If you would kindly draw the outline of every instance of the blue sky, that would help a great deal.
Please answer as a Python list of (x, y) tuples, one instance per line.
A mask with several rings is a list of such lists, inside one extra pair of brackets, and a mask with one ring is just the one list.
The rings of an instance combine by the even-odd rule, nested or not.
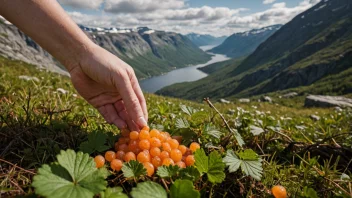
[(318, 0), (58, 0), (67, 12), (77, 23), (89, 26), (106, 27), (132, 28), (142, 26), (147, 26), (151, 28), (159, 30), (172, 31), (186, 34), (192, 32), (203, 34), (210, 34), (218, 36), (225, 35), (229, 35), (235, 33), (277, 24), (285, 24), (298, 14), (305, 11), (320, 1)]

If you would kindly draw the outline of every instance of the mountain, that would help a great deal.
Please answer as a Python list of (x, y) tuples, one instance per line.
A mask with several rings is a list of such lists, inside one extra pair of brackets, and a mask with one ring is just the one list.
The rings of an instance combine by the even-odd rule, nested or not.
[(18, 30), (18, 28), (14, 26), (0, 16), (0, 55), (6, 57), (17, 60), (20, 60), (31, 64), (36, 65), (43, 69), (47, 69), (47, 70), (66, 75), (69, 75), (64, 69), (64, 67), (59, 64), (49, 53), (44, 50), (29, 37), (22, 32)]
[[(180, 34), (171, 32), (157, 31), (144, 27), (133, 29), (106, 28), (94, 27), (87, 27), (80, 25), (79, 26), (88, 36), (92, 40), (97, 44), (114, 54), (129, 64), (134, 68), (136, 74), (139, 79), (157, 75), (170, 71), (176, 68), (185, 67), (192, 64), (202, 63), (210, 60), (210, 55), (201, 50), (186, 37)], [(0, 18), (0, 55), (39, 66), (55, 72), (67, 74), (63, 66), (58, 63), (49, 53), (44, 50), (30, 38), (6, 20)]]
[(258, 95), (279, 91), (293, 90), (303, 93), (328, 94), (347, 94), (352, 92), (352, 0), (323, 0), (308, 10), (298, 15), (291, 21), (286, 24), (282, 27), (258, 47), (255, 51), (239, 64), (235, 63), (227, 65), (205, 78), (195, 82), (178, 84), (167, 87), (157, 92), (159, 94), (190, 99), (200, 99), (204, 97), (221, 98), (231, 98)]
[(213, 36), (208, 34), (201, 34), (191, 33), (184, 36), (188, 37), (187, 38), (191, 40), (194, 44), (198, 46), (215, 45), (215, 46), (220, 44), (227, 38), (226, 36), (216, 37)]
[(270, 26), (259, 29), (255, 29), (245, 32), (240, 33), (236, 33), (230, 36), (220, 45), (210, 50), (209, 51), (213, 53), (221, 54), (225, 54), (229, 57), (236, 58), (245, 56), (250, 54), (255, 51), (256, 48), (279, 29), (283, 26), (281, 25), (272, 25), (274, 26)]

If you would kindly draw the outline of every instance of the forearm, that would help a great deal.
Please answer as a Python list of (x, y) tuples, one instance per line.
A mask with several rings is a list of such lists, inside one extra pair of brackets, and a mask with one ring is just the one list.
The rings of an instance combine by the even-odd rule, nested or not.
[(78, 65), (83, 55), (93, 44), (90, 40), (68, 15), (65, 12), (55, 0), (0, 0), (0, 14), (27, 34), (61, 62), (69, 71), (74, 67)]

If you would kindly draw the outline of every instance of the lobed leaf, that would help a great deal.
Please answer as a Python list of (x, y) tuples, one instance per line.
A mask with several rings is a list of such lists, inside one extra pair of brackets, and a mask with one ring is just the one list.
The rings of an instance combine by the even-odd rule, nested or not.
[(198, 170), (201, 174), (204, 173), (206, 173), (208, 170), (208, 157), (206, 155), (204, 150), (203, 149), (200, 149), (196, 150), (196, 151), (194, 155), (195, 161), (195, 165)]
[(134, 187), (131, 192), (131, 196), (134, 198), (167, 198), (167, 194), (163, 187), (160, 185), (154, 182), (150, 181), (146, 181), (146, 182), (139, 183), (138, 182), (137, 187)]
[(108, 188), (103, 192), (100, 193), (101, 198), (128, 198), (128, 196), (127, 195), (123, 193), (123, 189), (120, 187), (115, 187), (113, 188)]
[(264, 132), (265, 131), (261, 128), (253, 125), (250, 125), (250, 132), (255, 136), (257, 136)]
[(170, 197), (173, 198), (198, 198), (200, 197), (200, 193), (196, 190), (194, 188), (193, 183), (189, 180), (182, 180), (178, 179), (180, 180), (176, 180), (170, 189)]
[(193, 166), (189, 166), (180, 170), (180, 177), (181, 179), (185, 179), (193, 181), (195, 181), (200, 178), (200, 174), (198, 170), (198, 169)]
[(54, 163), (50, 165), (44, 165), (38, 169), (38, 173), (34, 176), (32, 185), (35, 189), (36, 194), (46, 197), (78, 197), (76, 198), (92, 197), (105, 189), (107, 184), (105, 180), (108, 174), (106, 168), (96, 169), (94, 160), (88, 154), (84, 154), (81, 152), (76, 153), (72, 150), (68, 150), (66, 151), (61, 151), (57, 158), (59, 163)]
[(177, 175), (179, 170), (180, 170), (179, 166), (175, 165), (176, 166), (169, 165), (171, 166), (162, 166), (158, 167), (157, 171), (157, 175), (161, 177), (162, 178), (169, 178)]
[(190, 126), (190, 125), (186, 119), (184, 118), (177, 118), (176, 121), (175, 126), (179, 129), (189, 128)]
[(225, 174), (224, 172), (225, 166), (219, 153), (215, 151), (214, 151), (210, 153), (209, 158), (209, 170), (207, 171), (207, 175), (210, 182), (215, 183), (221, 183), (225, 178)]
[(132, 160), (128, 162), (123, 164), (122, 171), (124, 175), (124, 177), (129, 178), (137, 178), (142, 175), (144, 175), (146, 174), (146, 170), (143, 165), (139, 162), (134, 160)]
[(217, 139), (220, 139), (221, 135), (221, 132), (220, 131), (216, 129), (216, 127), (208, 123), (204, 125), (203, 131), (203, 135), (206, 135), (211, 136)]
[(96, 151), (101, 152), (106, 150), (110, 148), (104, 144), (106, 143), (108, 137), (106, 134), (100, 131), (95, 131), (88, 134), (88, 140), (80, 144), (80, 149), (82, 152), (90, 154)]
[(189, 107), (185, 105), (180, 105), (180, 107), (182, 111), (190, 116), (195, 113), (198, 111), (196, 110), (191, 107)]
[[(243, 158), (239, 159), (232, 150), (227, 150), (227, 154), (223, 160), (225, 163), (229, 168), (229, 172), (234, 172), (238, 170), (240, 166), (242, 168), (241, 169), (246, 175), (250, 176), (259, 181), (261, 179), (263, 170), (261, 162), (262, 160), (258, 157), (256, 153), (250, 149), (248, 149), (241, 153)], [(255, 153), (255, 158), (254, 156)]]

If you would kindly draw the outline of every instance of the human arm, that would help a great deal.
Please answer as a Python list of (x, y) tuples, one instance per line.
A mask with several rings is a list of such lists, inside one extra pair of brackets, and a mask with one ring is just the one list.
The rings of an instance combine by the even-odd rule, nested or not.
[(28, 35), (62, 63), (70, 73), (72, 82), (78, 93), (97, 109), (109, 123), (114, 124), (120, 128), (124, 128), (127, 124), (131, 130), (137, 130), (147, 124), (148, 115), (145, 100), (133, 70), (130, 66), (117, 57), (100, 47), (94, 44), (72, 20), (55, 0), (0, 0), (0, 14)]

